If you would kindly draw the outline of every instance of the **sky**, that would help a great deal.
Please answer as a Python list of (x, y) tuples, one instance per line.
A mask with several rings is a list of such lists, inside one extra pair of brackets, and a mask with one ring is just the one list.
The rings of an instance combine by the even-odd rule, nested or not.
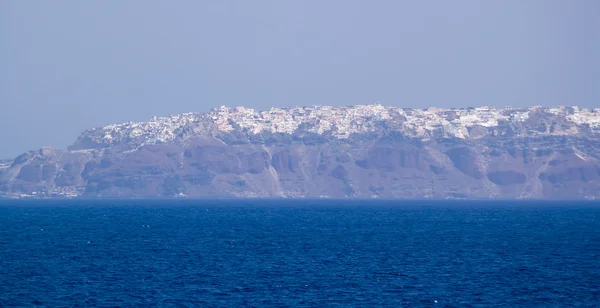
[(600, 0), (489, 0), (420, 0), (408, 1), (360, 0), (186, 1), (118, 0), (96, 1), (63, 0), (47, 1), (0, 0), (0, 159), (49, 145), (65, 149), (85, 129), (113, 123), (137, 121), (184, 112), (203, 112), (222, 105), (266, 109), (277, 106), (346, 105), (377, 103), (402, 107), (532, 106), (577, 105), (581, 107), (600, 107)]

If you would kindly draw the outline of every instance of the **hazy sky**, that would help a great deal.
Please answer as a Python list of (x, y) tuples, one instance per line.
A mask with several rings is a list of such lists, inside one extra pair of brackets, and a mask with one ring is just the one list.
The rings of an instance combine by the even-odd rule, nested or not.
[(202, 111), (221, 105), (242, 105), (264, 110), (272, 106), (365, 104), (379, 101), (385, 105), (412, 107), (438, 107), (557, 105), (578, 105), (584, 107), (600, 107), (600, 0), (494, 0), (452, 1), (402, 0), (238, 1), (210, 0), (170, 1), (129, 0), (87, 1), (41, 1), (1, 0), (0, 5), (0, 158), (7, 158), (46, 145), (65, 148), (86, 128), (183, 112)]

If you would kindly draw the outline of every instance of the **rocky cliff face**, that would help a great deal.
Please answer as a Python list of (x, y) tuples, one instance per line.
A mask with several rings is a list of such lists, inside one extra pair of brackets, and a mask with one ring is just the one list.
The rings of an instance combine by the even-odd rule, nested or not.
[(7, 197), (306, 197), (359, 198), (567, 198), (571, 199), (600, 198), (600, 111), (580, 110), (575, 107), (513, 109), (475, 108), (452, 110), (435, 109), (419, 110), (394, 108), (373, 105), (335, 108), (328, 107), (277, 109), (260, 112), (244, 108), (219, 108), (208, 114), (190, 113), (138, 123), (126, 123), (88, 130), (67, 150), (44, 148), (22, 154), (13, 160), (0, 162), (0, 196)]

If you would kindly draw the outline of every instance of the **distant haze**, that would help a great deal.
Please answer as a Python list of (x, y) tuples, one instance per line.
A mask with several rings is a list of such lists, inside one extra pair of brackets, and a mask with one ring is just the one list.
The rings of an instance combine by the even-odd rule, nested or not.
[(600, 0), (398, 1), (307, 1), (35, 1), (5, 0), (0, 2), (0, 159), (49, 144), (64, 149), (83, 129), (117, 122), (146, 120), (153, 116), (205, 110), (222, 105), (267, 109), (273, 106), (366, 104), (380, 102), (385, 105), (408, 107), (438, 107), (559, 105), (600, 106)]

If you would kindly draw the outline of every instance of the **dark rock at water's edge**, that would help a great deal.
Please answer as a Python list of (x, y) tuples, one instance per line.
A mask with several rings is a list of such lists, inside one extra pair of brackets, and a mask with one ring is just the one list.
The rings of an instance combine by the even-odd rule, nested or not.
[(275, 129), (257, 131), (234, 113), (188, 114), (172, 118), (141, 123), (129, 123), (85, 131), (67, 151), (48, 147), (22, 154), (11, 160), (0, 160), (0, 197), (24, 198), (73, 197), (99, 198), (106, 197), (132, 198), (182, 197), (197, 198), (228, 197), (337, 198), (394, 198), (417, 199), (423, 198), (568, 199), (600, 199), (600, 133), (588, 123), (570, 121), (573, 110), (564, 109), (564, 114), (537, 108), (527, 110), (528, 118), (515, 120), (511, 114), (498, 120), (497, 125), (455, 124), (460, 115), (445, 112), (442, 116), (455, 125), (411, 124), (412, 112), (390, 110), (383, 119), (363, 116), (348, 122), (355, 126), (344, 131), (335, 125), (324, 131), (314, 128), (340, 115), (321, 117), (314, 123), (307, 120), (288, 132)]

